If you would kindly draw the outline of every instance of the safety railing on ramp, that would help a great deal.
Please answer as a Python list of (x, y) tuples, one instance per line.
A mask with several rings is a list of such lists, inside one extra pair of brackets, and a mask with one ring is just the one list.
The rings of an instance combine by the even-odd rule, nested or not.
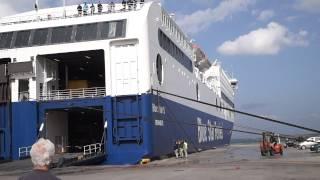
[(104, 144), (102, 143), (94, 143), (96, 144), (91, 144), (83, 146), (82, 145), (83, 151), (82, 153), (68, 153), (56, 154), (53, 160), (52, 164), (52, 168), (57, 167), (76, 166), (87, 165), (91, 165), (98, 164), (102, 162), (106, 159), (106, 154), (104, 150)]
[(21, 159), (26, 158), (30, 156), (31, 146), (26, 146), (28, 147), (20, 147), (19, 150), (19, 159)]
[(94, 155), (98, 153), (102, 152), (102, 144), (100, 143), (95, 143), (97, 144), (92, 144), (84, 146), (83, 149), (83, 155), (86, 156)]

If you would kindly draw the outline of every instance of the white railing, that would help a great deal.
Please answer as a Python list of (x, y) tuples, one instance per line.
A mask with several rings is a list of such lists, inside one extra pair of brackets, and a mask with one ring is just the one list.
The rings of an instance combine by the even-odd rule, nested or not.
[(26, 146), (28, 147), (20, 147), (19, 150), (19, 158), (29, 157), (30, 155), (31, 146)]
[[(49, 12), (45, 12), (45, 13), (40, 10), (31, 15), (23, 15), (19, 16), (7, 17), (0, 18), (0, 25), (6, 25), (17, 24), (34, 22), (41, 21), (46, 21), (59, 19), (74, 18), (86, 16), (84, 13), (83, 9), (84, 9), (82, 4), (82, 9), (81, 13), (78, 12), (77, 7), (78, 6), (69, 6), (65, 8), (65, 10), (62, 8), (58, 10), (56, 9)], [(102, 4), (103, 8), (100, 12), (98, 9), (97, 4), (94, 4), (95, 8), (95, 9), (94, 13), (91, 13), (91, 9), (90, 8), (91, 4), (90, 3), (86, 4), (88, 5), (87, 16), (94, 15), (99, 15), (103, 14), (116, 13), (131, 11), (139, 10), (143, 7), (144, 3), (142, 2), (136, 2), (138, 3), (127, 4), (124, 7), (121, 3), (115, 4)]]
[(102, 144), (100, 143), (95, 143), (97, 144), (92, 144), (84, 146), (83, 149), (84, 149), (83, 154), (85, 156), (100, 153), (98, 152), (102, 152)]
[(106, 92), (105, 87), (95, 87), (91, 88), (86, 88), (74, 89), (60, 90), (56, 90), (50, 91), (46, 93), (44, 92), (40, 92), (40, 101), (60, 100), (72, 99), (81, 98), (87, 98), (102, 97), (106, 96)]

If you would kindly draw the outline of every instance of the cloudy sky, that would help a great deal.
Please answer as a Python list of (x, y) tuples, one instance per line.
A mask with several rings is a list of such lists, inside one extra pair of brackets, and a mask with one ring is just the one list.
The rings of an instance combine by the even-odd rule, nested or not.
[[(181, 0), (168, 0), (162, 2), (167, 9), (176, 14), (177, 21), (189, 35), (193, 39), (205, 50), (211, 59), (219, 59), (227, 71), (239, 80), (239, 88), (237, 92), (236, 105), (239, 110), (266, 116), (312, 128), (320, 129), (320, 96), (318, 92), (320, 81), (320, 0), (193, 0), (185, 1), (181, 4)], [(297, 129), (263, 122), (263, 121), (243, 116), (237, 116), (236, 125), (254, 127), (260, 129), (271, 130), (285, 134), (306, 133)], [(235, 133), (234, 137), (240, 135)]]
[[(169, 13), (175, 13), (176, 21), (193, 40), (207, 52), (207, 56), (212, 60), (216, 59), (220, 60), (227, 71), (239, 80), (239, 88), (237, 92), (236, 109), (274, 118), (280, 120), (314, 128), (320, 129), (320, 23), (320, 0), (158, 0)], [(237, 116), (236, 125), (253, 127), (261, 129), (272, 130), (282, 133), (292, 134), (300, 131), (296, 129), (263, 122), (259, 120), (242, 116)], [(32, 10), (35, 0), (0, 0), (0, 17), (28, 10)], [(57, 6), (62, 4), (62, 0), (39, 0), (40, 8)], [(67, 4), (77, 4), (83, 1), (75, 0), (66, 0)], [(105, 0), (101, 2), (110, 2)]]

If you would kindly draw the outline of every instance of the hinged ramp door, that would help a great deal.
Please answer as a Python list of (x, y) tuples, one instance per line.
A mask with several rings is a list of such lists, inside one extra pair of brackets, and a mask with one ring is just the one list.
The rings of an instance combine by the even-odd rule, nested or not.
[(135, 94), (135, 95), (139, 94), (138, 79), (138, 63), (137, 48), (137, 44), (135, 43), (131, 43), (133, 44), (117, 45), (112, 45), (111, 48), (111, 61), (112, 67), (111, 65), (112, 79), (112, 91), (114, 96), (125, 95), (131, 95)]

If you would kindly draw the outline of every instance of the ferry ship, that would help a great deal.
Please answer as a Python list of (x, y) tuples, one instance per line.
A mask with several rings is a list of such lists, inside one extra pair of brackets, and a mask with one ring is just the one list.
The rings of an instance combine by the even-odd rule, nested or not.
[[(28, 156), (32, 144), (40, 137), (48, 138), (54, 143), (58, 154), (83, 153), (84, 157), (99, 152), (104, 154), (103, 164), (134, 164), (145, 158), (152, 158), (172, 154), (175, 141), (184, 140), (188, 141), (190, 153), (230, 144), (235, 113), (219, 108), (220, 107), (234, 108), (234, 98), (237, 80), (229, 76), (217, 61), (211, 63), (201, 49), (191, 42), (175, 22), (173, 16), (168, 14), (158, 2), (139, 2), (132, 4), (102, 4), (103, 9), (92, 13), (83, 13), (77, 10), (77, 5), (37, 10), (0, 18), (0, 158), (6, 160), (17, 160)], [(219, 106), (214, 107), (202, 104), (197, 102), (206, 102)], [(162, 92), (174, 94), (187, 98), (176, 97)]]

